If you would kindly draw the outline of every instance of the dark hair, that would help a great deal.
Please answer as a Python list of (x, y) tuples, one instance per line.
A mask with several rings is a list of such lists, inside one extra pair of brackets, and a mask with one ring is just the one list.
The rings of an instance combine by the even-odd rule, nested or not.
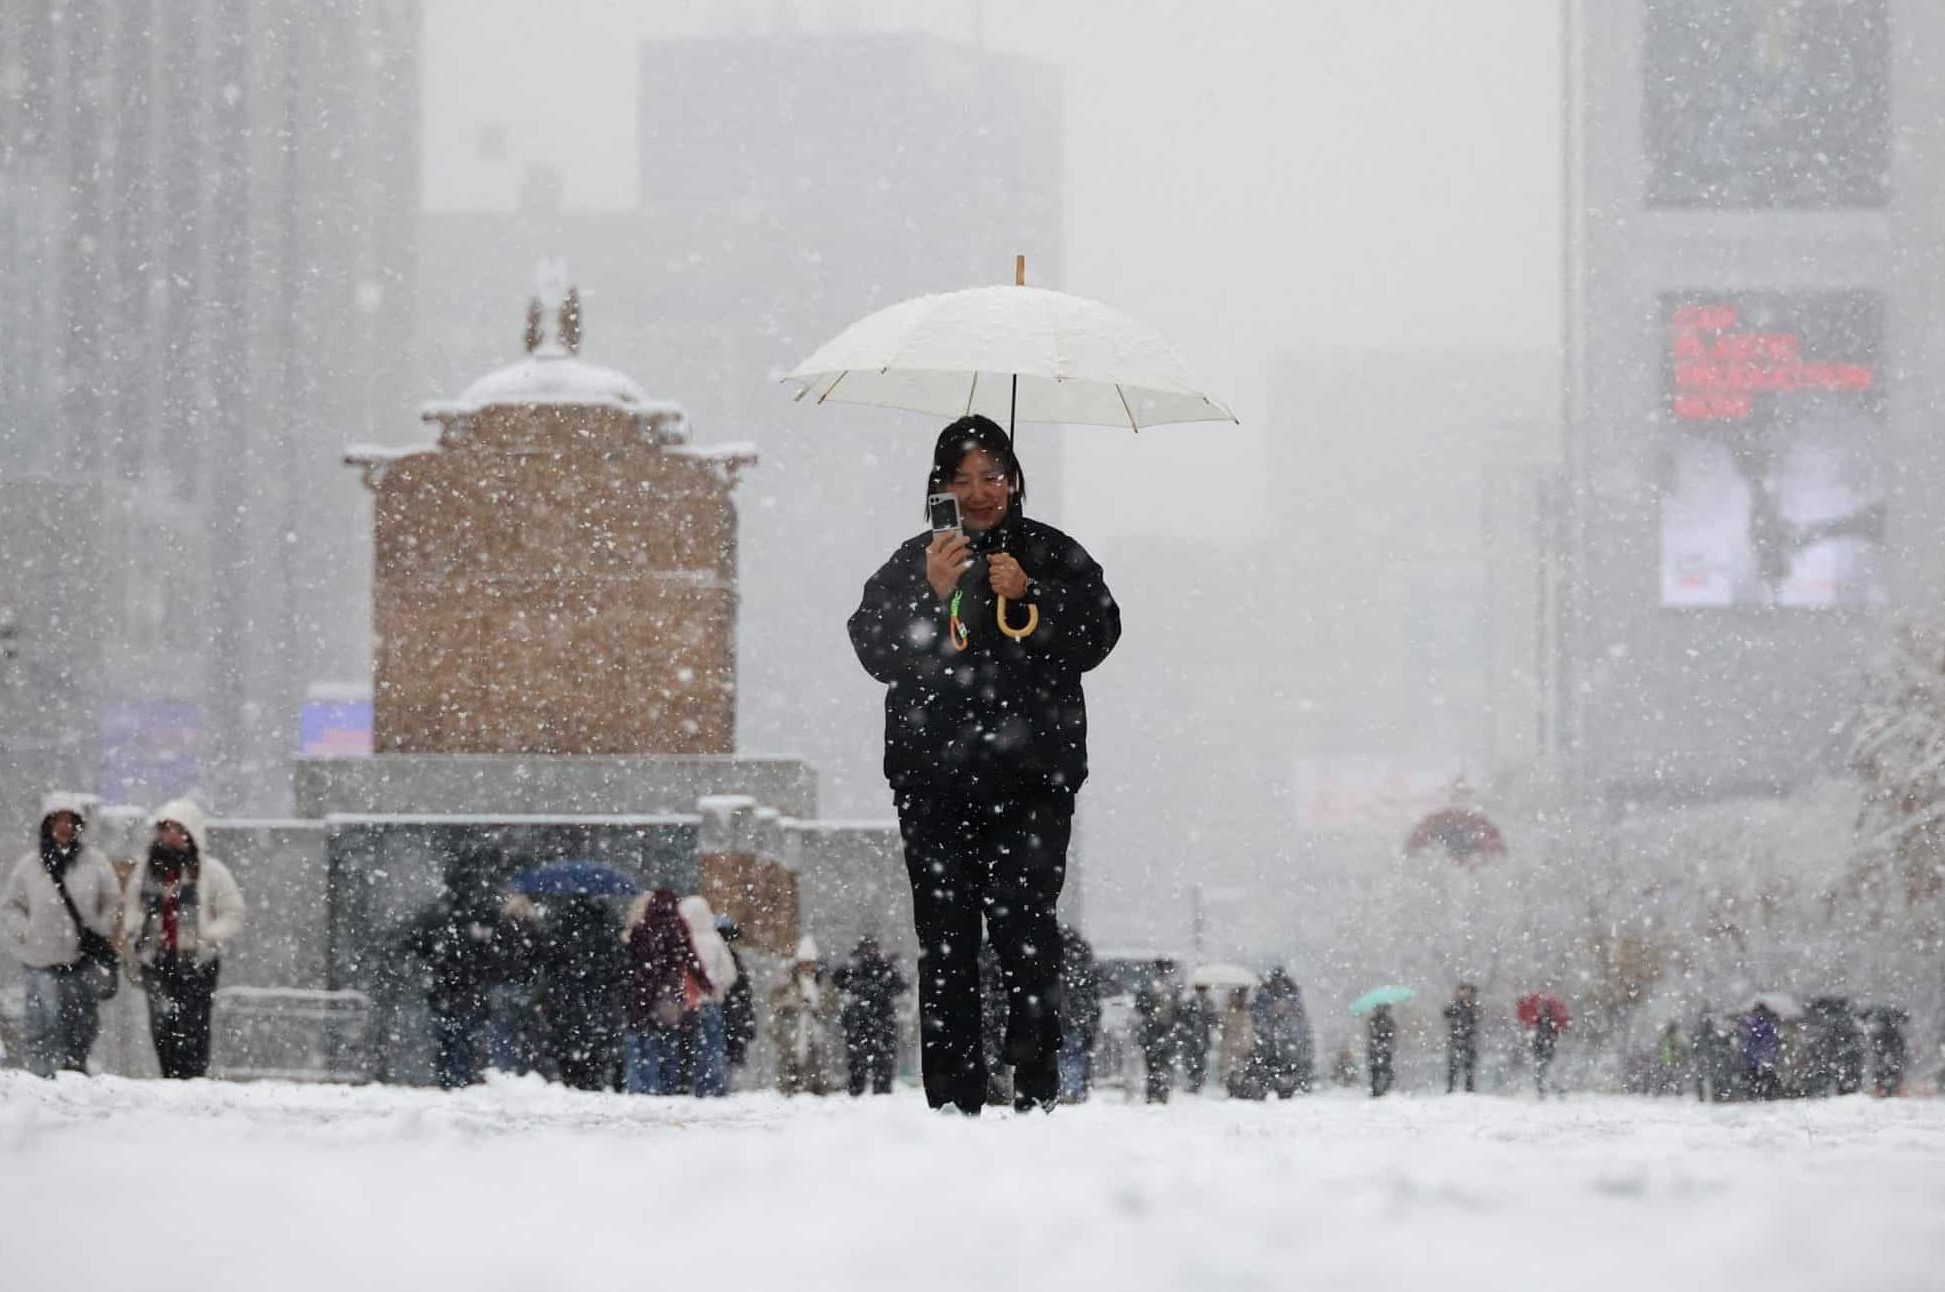
[(927, 486), (927, 495), (944, 492), (966, 456), (973, 450), (981, 450), (995, 458), (1007, 472), (1012, 493), (1011, 509), (1017, 511), (1026, 497), (1026, 483), (1009, 435), (993, 420), (982, 415), (972, 414), (953, 421), (942, 430), (935, 445), (932, 467)]

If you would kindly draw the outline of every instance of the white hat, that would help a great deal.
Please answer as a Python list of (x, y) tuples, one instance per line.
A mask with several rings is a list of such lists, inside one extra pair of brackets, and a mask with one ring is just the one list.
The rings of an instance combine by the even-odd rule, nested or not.
[(810, 935), (806, 934), (800, 938), (795, 951), (795, 961), (799, 963), (810, 962), (816, 962), (819, 958), (818, 948), (814, 940)]

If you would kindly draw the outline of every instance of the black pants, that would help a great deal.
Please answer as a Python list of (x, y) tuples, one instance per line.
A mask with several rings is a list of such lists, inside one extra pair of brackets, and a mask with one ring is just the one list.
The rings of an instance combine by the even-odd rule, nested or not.
[(1452, 1042), (1448, 1052), (1448, 1093), (1453, 1093), (1461, 1080), (1465, 1092), (1474, 1092), (1477, 1057), (1477, 1051), (1473, 1044), (1465, 1042)]
[(983, 929), (999, 961), (1008, 1009), (1003, 1056), (1012, 1064), (1016, 1101), (1052, 1101), (1058, 1094), (1060, 936), (1054, 908), (1063, 884), (1073, 807), (1072, 796), (1052, 793), (985, 798), (907, 792), (898, 796), (898, 808), (918, 938), (921, 1066), (928, 1104), (975, 1111), (985, 1103), (988, 1073), (982, 1046), (979, 952)]
[(850, 1095), (861, 1096), (868, 1090), (875, 1094), (891, 1094), (895, 1069), (896, 1029), (895, 1017), (846, 1018), (844, 1025), (847, 1065), (847, 1088)]
[(210, 1023), (213, 998), (220, 970), (220, 960), (199, 966), (193, 957), (162, 953), (142, 969), (142, 980), (148, 1003), (150, 1030), (162, 1077), (182, 1080), (205, 1076), (208, 1070), (211, 1044)]

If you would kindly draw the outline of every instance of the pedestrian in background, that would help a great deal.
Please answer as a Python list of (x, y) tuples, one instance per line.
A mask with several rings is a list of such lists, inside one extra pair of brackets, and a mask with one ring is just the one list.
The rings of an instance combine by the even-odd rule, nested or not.
[(539, 935), (535, 907), (529, 896), (518, 892), (507, 894), (499, 909), (495, 938), (497, 951), (494, 976), (487, 989), (491, 1065), (499, 1071), (523, 1074), (535, 1068), (536, 1030), (534, 1026), (535, 988), (539, 964)]
[(1259, 1099), (1266, 1097), (1264, 1087), (1256, 1075), (1252, 1054), (1255, 1042), (1248, 988), (1236, 987), (1227, 992), (1221, 1018), (1221, 1036), (1219, 1052), (1219, 1076), (1229, 1097)]
[(7, 950), (23, 967), (24, 1006), (22, 1019), (25, 1067), (49, 1078), (59, 1071), (83, 1072), (97, 1035), (102, 987), (111, 992), (120, 970), (112, 957), (102, 957), (103, 943), (114, 937), (121, 894), (115, 873), (104, 854), (86, 842), (87, 801), (77, 795), (49, 794), (43, 801), (36, 849), (20, 856), (0, 890), (0, 922)]
[(790, 974), (771, 990), (771, 1032), (776, 1047), (779, 1091), (787, 1096), (805, 1093), (821, 1096), (829, 1093), (829, 1030), (836, 1006), (835, 992), (823, 981), (815, 941), (807, 935), (799, 940)]
[(672, 1095), (681, 1087), (681, 1039), (685, 1020), (703, 991), (696, 980), (708, 977), (673, 890), (658, 888), (633, 900), (624, 923), (628, 973), (623, 1044), (624, 1089), (635, 1094)]
[(1264, 978), (1251, 1005), (1254, 1042), (1253, 1065), (1257, 1071), (1251, 1085), (1260, 1099), (1272, 1092), (1284, 1100), (1312, 1089), (1314, 1078), (1314, 1040), (1301, 990), (1282, 966), (1277, 966)]
[(622, 922), (604, 897), (584, 893), (548, 897), (541, 926), (537, 988), (549, 1056), (558, 1079), (570, 1088), (592, 1091), (614, 1089), (619, 1068), (623, 1014), (627, 985), (627, 959), (621, 939)]
[(1869, 1040), (1872, 1059), (1874, 1092), (1881, 1098), (1902, 1094), (1906, 1061), (1906, 1044), (1902, 1029), (1905, 1015), (1895, 1007), (1881, 1006), (1872, 1011), (1873, 1019), (1869, 1034)]
[(491, 857), (475, 851), (457, 857), (447, 869), (444, 893), (410, 920), (401, 939), (403, 949), (423, 965), (428, 975), (426, 1002), (434, 1027), (436, 1080), (443, 1089), (458, 1089), (475, 1083), (487, 1056), (488, 992), (499, 971), (500, 901), (491, 881)]
[(1173, 1085), (1173, 1063), (1175, 1055), (1178, 999), (1171, 968), (1167, 961), (1157, 961), (1135, 996), (1137, 1038), (1144, 1065), (1146, 1103), (1167, 1103)]
[(1091, 1089), (1093, 1058), (1101, 1029), (1102, 1007), (1092, 947), (1077, 928), (1062, 925), (1061, 1002), (1062, 1049), (1060, 1063), (1060, 1091), (1062, 1100), (1076, 1103), (1085, 1099)]
[(890, 957), (883, 953), (874, 937), (862, 937), (848, 960), (833, 971), (832, 980), (841, 995), (840, 1022), (845, 1044), (848, 1093), (855, 1097), (866, 1093), (891, 1094), (897, 1054), (897, 1001), (910, 987)]
[(1546, 1001), (1542, 1000), (1535, 1016), (1531, 1046), (1537, 1097), (1544, 1098), (1547, 1092), (1549, 1072), (1555, 1057), (1560, 1029), (1559, 1019)]
[(1397, 1033), (1396, 1024), (1389, 1005), (1381, 1004), (1372, 1008), (1367, 1025), (1367, 1060), (1372, 1098), (1380, 1097), (1389, 1092), (1394, 1084), (1394, 1067)]
[(1657, 1076), (1654, 1093), (1658, 1096), (1665, 1093), (1680, 1097), (1685, 1095), (1691, 1068), (1691, 1056), (1679, 1023), (1670, 1019), (1660, 1033), (1657, 1054)]
[(1481, 1015), (1476, 986), (1469, 982), (1461, 982), (1456, 986), (1453, 998), (1443, 1009), (1448, 1033), (1448, 1057), (1447, 1094), (1454, 1093), (1461, 1085), (1466, 1093), (1475, 1093), (1479, 1027)]
[(1183, 999), (1176, 1024), (1176, 1044), (1181, 1062), (1184, 1091), (1200, 1095), (1206, 1082), (1210, 1050), (1214, 1043), (1218, 1022), (1217, 1011), (1206, 986), (1198, 985)]
[(244, 928), (244, 899), (227, 865), (208, 853), (205, 817), (199, 806), (187, 799), (176, 799), (156, 810), (151, 819), (152, 836), (130, 879), (124, 899), (123, 929), (149, 1005), (150, 1029), (162, 1077), (184, 1079), (204, 1076), (210, 1064), (212, 999), (219, 980), (224, 949)]

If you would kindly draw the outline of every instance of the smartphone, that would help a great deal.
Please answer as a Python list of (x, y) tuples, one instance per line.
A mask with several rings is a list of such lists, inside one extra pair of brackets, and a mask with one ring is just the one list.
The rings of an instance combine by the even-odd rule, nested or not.
[(957, 496), (948, 492), (929, 495), (927, 504), (930, 529), (935, 533), (962, 530), (962, 523)]

